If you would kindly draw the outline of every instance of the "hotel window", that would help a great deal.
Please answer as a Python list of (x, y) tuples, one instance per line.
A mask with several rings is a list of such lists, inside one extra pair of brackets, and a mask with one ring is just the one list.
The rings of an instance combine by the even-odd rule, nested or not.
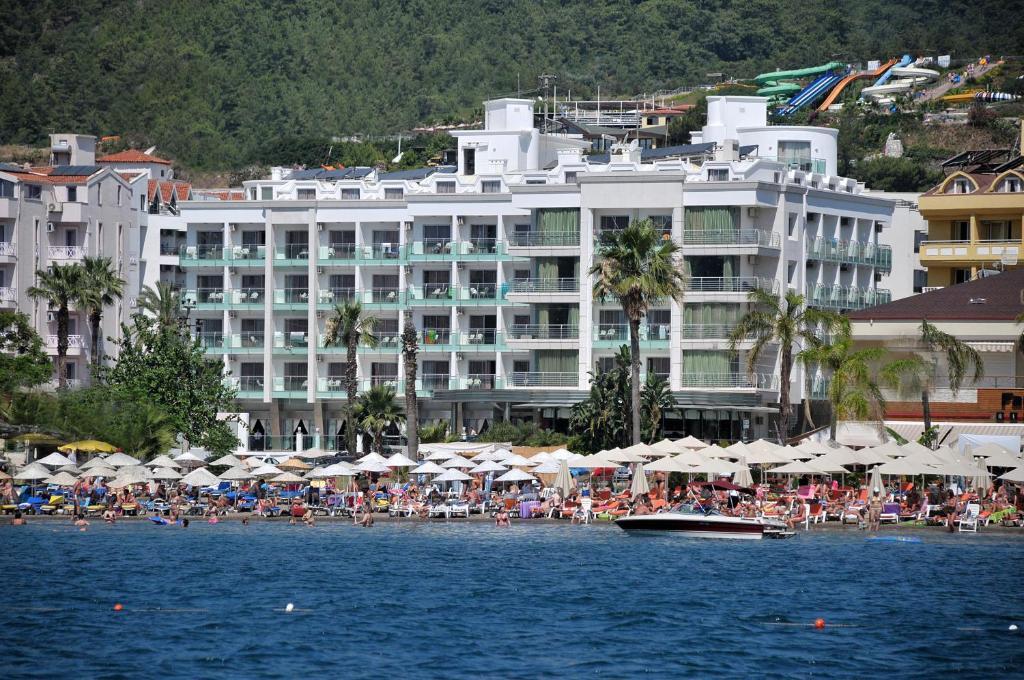
[(788, 213), (788, 236), (792, 239), (795, 235), (798, 217), (796, 213)]
[(729, 169), (720, 169), (714, 168), (708, 170), (708, 181), (717, 182), (729, 180)]
[(979, 238), (984, 241), (1007, 241), (1011, 239), (1011, 222), (1002, 220), (1000, 221), (982, 221), (979, 230), (980, 233)]
[(301, 188), (297, 190), (297, 196), (298, 200), (316, 200), (316, 190), (308, 188)]
[(574, 184), (578, 183), (578, 172), (571, 172), (567, 171), (565, 174), (565, 184)]
[(670, 235), (672, 230), (672, 214), (666, 214), (664, 215), (652, 215), (648, 217), (655, 229), (665, 235)]
[(481, 183), (481, 191), (486, 194), (495, 193), (501, 193), (501, 180), (486, 180)]
[(463, 174), (469, 176), (475, 175), (475, 149), (471, 148), (463, 149)]
[(67, 189), (67, 200), (70, 202), (77, 202), (77, 187), (69, 186)]
[(41, 199), (42, 191), (41, 186), (37, 185), (30, 185), (32, 184), (26, 186), (26, 198), (28, 199), (37, 200)]
[(456, 194), (456, 183), (453, 181), (440, 181), (436, 183), (436, 192), (439, 194)]
[(970, 241), (970, 223), (967, 221), (956, 221), (951, 224), (952, 240), (966, 241)]
[(953, 283), (956, 284), (964, 283), (970, 281), (972, 277), (970, 268), (954, 268), (951, 273)]
[(119, 208), (122, 204), (122, 188), (119, 184), (116, 188), (116, 204)]
[(966, 179), (960, 178), (954, 180), (948, 193), (959, 194), (965, 194), (970, 193), (970, 182)]
[(1015, 177), (1008, 177), (1000, 184), (999, 191), (1006, 193), (1013, 193), (1020, 192), (1022, 184), (1020, 179)]
[(385, 199), (390, 200), (402, 200), (404, 197), (404, 188), (385, 188)]
[(600, 231), (604, 232), (613, 231), (619, 231), (625, 229), (629, 224), (630, 220), (629, 216), (623, 215), (603, 215), (600, 219)]
[(273, 187), (261, 187), (261, 200), (273, 200)]
[(341, 196), (342, 200), (360, 200), (360, 188), (342, 188), (341, 192)]
[(10, 181), (0, 179), (0, 198), (14, 198), (14, 183)]

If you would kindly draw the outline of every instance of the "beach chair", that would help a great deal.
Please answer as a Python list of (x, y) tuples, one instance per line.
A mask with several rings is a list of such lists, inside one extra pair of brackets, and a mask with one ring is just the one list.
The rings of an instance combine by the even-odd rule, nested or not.
[(819, 502), (815, 502), (807, 505), (808, 523), (824, 523), (826, 520), (826, 504)]
[(980, 504), (971, 503), (966, 506), (964, 513), (957, 519), (958, 529), (959, 532), (977, 532), (980, 515)]
[(578, 506), (572, 515), (573, 519), (577, 519), (582, 523), (590, 523), (593, 518), (593, 514), (592, 510), (593, 506), (593, 500), (589, 497), (581, 497), (579, 506)]
[(463, 516), (468, 519), (470, 515), (470, 505), (468, 501), (460, 500), (451, 501), (447, 504), (448, 508), (448, 517), (457, 516)]
[(882, 510), (880, 517), (880, 523), (899, 523), (900, 507), (899, 503), (883, 503)]

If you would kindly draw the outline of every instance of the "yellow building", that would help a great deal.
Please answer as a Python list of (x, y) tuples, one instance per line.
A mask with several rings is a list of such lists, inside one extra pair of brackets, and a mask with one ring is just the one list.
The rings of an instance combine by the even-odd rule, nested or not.
[(940, 184), (922, 195), (919, 200), (920, 213), (928, 223), (928, 240), (920, 244), (919, 253), (921, 264), (927, 268), (927, 284), (929, 288), (942, 287), (975, 279), (982, 270), (999, 271), (1024, 267), (1024, 165), (1019, 157), (989, 171), (955, 171)]

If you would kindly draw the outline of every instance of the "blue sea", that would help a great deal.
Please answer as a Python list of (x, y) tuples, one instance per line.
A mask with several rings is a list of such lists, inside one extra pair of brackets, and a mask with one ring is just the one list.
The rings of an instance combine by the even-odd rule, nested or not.
[(313, 528), (276, 523), (194, 523), (187, 529), (132, 522), (77, 531), (68, 523), (36, 521), (25, 527), (0, 526), (4, 602), (0, 609), (0, 673), (4, 678), (277, 677), (501, 678), (750, 677), (778, 678), (931, 677), (951, 671), (968, 678), (1022, 677), (1024, 633), (1008, 631), (1010, 623), (1024, 627), (1024, 536), (993, 533), (970, 535), (914, 530), (921, 542), (872, 542), (859, 531), (812, 532), (787, 541), (738, 541), (624, 534), (614, 526), (518, 525), (502, 530), (485, 523), (380, 523), (369, 529), (325, 522)]

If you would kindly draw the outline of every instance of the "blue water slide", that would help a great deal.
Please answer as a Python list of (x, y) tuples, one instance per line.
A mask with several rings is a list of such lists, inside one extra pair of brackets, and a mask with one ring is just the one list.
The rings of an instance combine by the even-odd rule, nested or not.
[[(892, 75), (892, 67), (884, 72), (881, 76), (872, 86), (880, 86), (885, 84), (889, 80)], [(908, 67), (913, 61), (910, 55), (904, 55), (900, 61), (893, 67), (895, 68)]]
[(844, 76), (830, 72), (822, 75), (816, 79), (806, 87), (791, 98), (789, 101), (779, 112), (783, 115), (788, 115), (812, 103), (823, 96), (835, 86)]

